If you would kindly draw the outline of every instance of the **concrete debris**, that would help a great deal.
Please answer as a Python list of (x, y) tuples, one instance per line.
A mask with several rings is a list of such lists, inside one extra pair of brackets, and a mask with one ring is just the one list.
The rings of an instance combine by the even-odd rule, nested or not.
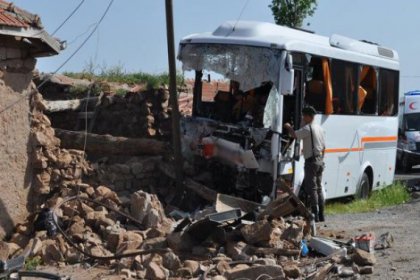
[(299, 278), (301, 274), (301, 272), (298, 266), (294, 265), (287, 265), (283, 267), (284, 272), (287, 277), (292, 278)]
[(373, 274), (374, 269), (373, 266), (364, 266), (366, 267), (362, 267), (359, 269), (359, 273), (363, 275), (368, 274)]
[(375, 264), (376, 264), (376, 259), (373, 253), (370, 253), (360, 249), (355, 249), (354, 251), (353, 260), (357, 265), (362, 266), (371, 266)]
[(268, 276), (266, 277), (269, 277), (277, 279), (284, 279), (285, 275), (285, 274), (282, 267), (280, 266), (272, 266), (263, 265), (259, 266), (255, 266), (242, 268), (234, 268), (231, 270), (226, 272), (226, 278), (230, 280), (231, 279), (258, 279), (259, 276), (263, 275), (263, 274)]
[[(34, 170), (34, 192), (39, 202), (34, 204), (35, 210), (26, 223), (18, 224), (8, 241), (0, 241), (0, 260), (6, 260), (21, 254), (30, 243), (32, 248), (30, 255), (41, 259), (45, 264), (62, 265), (85, 262), (90, 255), (89, 261), (104, 264), (117, 271), (125, 279), (138, 278), (153, 279), (184, 278), (229, 279), (262, 279), (261, 275), (275, 279), (298, 279), (304, 276), (309, 269), (313, 269), (314, 279), (321, 279), (331, 271), (333, 266), (344, 266), (336, 275), (343, 275), (348, 266), (354, 275), (358, 273), (352, 270), (353, 262), (360, 266), (358, 274), (371, 274), (376, 260), (373, 254), (356, 249), (351, 257), (346, 255), (346, 246), (329, 241), (333, 251), (323, 252), (314, 245), (319, 238), (311, 238), (310, 223), (303, 210), (294, 208), (296, 198), (288, 194), (273, 203), (266, 209), (260, 204), (219, 194), (203, 185), (186, 178), (189, 189), (197, 188), (206, 202), (206, 207), (192, 199), (187, 204), (194, 206), (194, 211), (179, 209), (169, 203), (172, 194), (167, 186), (160, 187), (158, 183), (166, 182), (157, 169), (164, 162), (160, 156), (142, 157), (104, 155), (92, 162), (84, 151), (73, 149), (63, 149), (49, 119), (39, 110), (33, 113), (31, 130)], [(99, 123), (107, 123), (107, 127), (99, 125), (96, 132), (123, 135), (126, 127), (132, 132), (134, 123), (139, 124), (139, 115), (148, 117), (145, 125), (148, 135), (165, 134), (156, 121), (159, 114), (165, 113), (163, 119), (168, 118), (167, 89), (128, 92), (125, 97), (109, 94), (106, 89), (101, 96)], [(320, 258), (313, 252), (301, 257), (301, 245), (303, 240), (328, 257)], [(55, 215), (46, 222), (35, 223), (42, 214), (51, 213), (53, 208)], [(36, 108), (46, 107), (39, 93), (36, 97)], [(383, 248), (390, 247), (391, 238), (385, 235)], [(178, 221), (171, 219), (167, 213), (177, 213)], [(116, 256), (133, 252), (133, 256), (123, 258)], [(296, 210), (302, 214), (297, 217), (289, 216)], [(342, 256), (332, 256), (338, 250), (343, 250)], [(79, 197), (74, 200), (67, 200), (71, 197)], [(117, 119), (119, 124), (111, 125)], [(57, 228), (51, 230), (51, 223)], [(54, 87), (52, 82), (47, 87)]]

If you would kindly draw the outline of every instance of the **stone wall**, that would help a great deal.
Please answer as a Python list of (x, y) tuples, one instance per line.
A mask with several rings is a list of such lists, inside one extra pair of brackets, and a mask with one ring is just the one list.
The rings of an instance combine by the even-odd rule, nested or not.
[[(31, 148), (30, 137), (30, 105), (26, 97), (9, 109), (0, 113), (0, 194), (0, 239), (10, 233), (16, 223), (22, 222), (26, 218), (28, 211), (31, 207), (28, 200), (32, 178), (32, 169), (30, 159)], [(33, 85), (31, 81), (35, 62), (33, 58), (21, 59), (26, 55), (24, 50), (22, 51), (14, 43), (2, 38), (0, 45), (0, 110), (21, 98), (22, 94), (26, 94), (32, 89)]]
[(139, 190), (153, 190), (156, 186), (159, 172), (157, 167), (162, 157), (157, 156), (155, 157), (145, 156), (143, 157), (133, 157), (116, 160), (101, 160), (93, 164), (92, 167), (96, 174), (95, 181), (110, 188), (118, 193), (123, 195), (126, 193), (132, 193)]

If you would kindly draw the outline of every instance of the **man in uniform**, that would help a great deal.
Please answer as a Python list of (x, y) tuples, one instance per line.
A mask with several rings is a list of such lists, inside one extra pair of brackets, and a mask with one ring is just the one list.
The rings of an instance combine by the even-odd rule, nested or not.
[(303, 124), (304, 123), (303, 127), (296, 131), (294, 131), (291, 125), (287, 122), (284, 126), (295, 139), (303, 141), (303, 154), (305, 159), (304, 172), (304, 178), (302, 186), (303, 190), (309, 195), (310, 201), (310, 206), (316, 222), (321, 221), (321, 222), (325, 221), (324, 214), (324, 199), (321, 182), (322, 180), (322, 175), (324, 168), (324, 164), (323, 160), (325, 148), (325, 131), (317, 124), (313, 123), (316, 110), (310, 106), (302, 109)]

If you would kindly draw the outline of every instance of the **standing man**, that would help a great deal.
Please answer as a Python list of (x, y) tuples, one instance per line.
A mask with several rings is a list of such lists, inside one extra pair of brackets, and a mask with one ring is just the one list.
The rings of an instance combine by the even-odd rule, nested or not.
[(284, 125), (293, 138), (303, 141), (303, 154), (305, 159), (304, 172), (304, 178), (302, 186), (304, 191), (309, 195), (310, 201), (308, 207), (311, 207), (312, 213), (314, 214), (316, 222), (325, 221), (324, 212), (324, 199), (321, 182), (322, 180), (322, 175), (324, 168), (324, 164), (323, 160), (325, 148), (325, 132), (321, 127), (313, 122), (316, 111), (312, 106), (303, 108), (302, 113), (304, 126), (295, 132), (289, 122)]

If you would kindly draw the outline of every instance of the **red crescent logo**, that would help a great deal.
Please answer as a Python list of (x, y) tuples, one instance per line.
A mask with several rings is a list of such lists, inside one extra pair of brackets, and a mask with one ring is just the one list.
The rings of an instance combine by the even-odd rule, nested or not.
[(409, 108), (412, 110), (415, 110), (414, 104), (417, 102), (412, 102), (409, 104)]

